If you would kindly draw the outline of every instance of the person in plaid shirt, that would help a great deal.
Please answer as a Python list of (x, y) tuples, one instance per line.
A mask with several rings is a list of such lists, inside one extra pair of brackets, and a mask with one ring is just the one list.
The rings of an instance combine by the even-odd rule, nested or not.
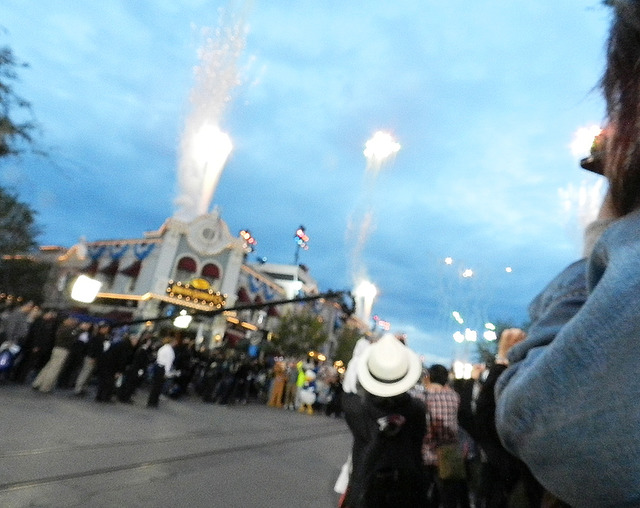
[(423, 442), (422, 453), (431, 498), (434, 502), (432, 506), (438, 506), (438, 497), (444, 508), (457, 507), (467, 508), (469, 504), (468, 491), (465, 480), (453, 479), (440, 479), (438, 472), (438, 461), (437, 448), (441, 445), (458, 442), (458, 420), (457, 416), (460, 399), (458, 393), (451, 388), (448, 383), (449, 372), (443, 365), (435, 364), (429, 368), (424, 378), (425, 388), (420, 397), (424, 400), (427, 411), (427, 418), (428, 422), (427, 431)]

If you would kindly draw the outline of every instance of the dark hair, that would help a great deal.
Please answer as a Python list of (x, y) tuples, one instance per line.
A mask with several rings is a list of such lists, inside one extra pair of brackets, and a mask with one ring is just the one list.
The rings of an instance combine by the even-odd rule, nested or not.
[(604, 3), (615, 9), (607, 46), (607, 61), (601, 84), (605, 100), (610, 130), (607, 135), (607, 143), (604, 171), (610, 182), (610, 189), (614, 208), (619, 214), (624, 215), (640, 207), (640, 2), (632, 0), (605, 0)]
[(449, 373), (446, 367), (440, 364), (435, 364), (428, 368), (429, 378), (432, 383), (436, 383), (444, 386), (448, 383)]

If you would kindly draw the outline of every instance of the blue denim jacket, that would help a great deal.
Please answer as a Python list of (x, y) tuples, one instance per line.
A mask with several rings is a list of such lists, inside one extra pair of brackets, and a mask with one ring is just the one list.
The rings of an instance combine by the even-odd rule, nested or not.
[(572, 264), (556, 277), (530, 305), (531, 326), (525, 341), (513, 347), (509, 354), (510, 366), (500, 377), (496, 386), (496, 425), (500, 438), (507, 449), (526, 463), (545, 488), (572, 506), (583, 508), (640, 506), (640, 210), (617, 220), (602, 234), (589, 258)]

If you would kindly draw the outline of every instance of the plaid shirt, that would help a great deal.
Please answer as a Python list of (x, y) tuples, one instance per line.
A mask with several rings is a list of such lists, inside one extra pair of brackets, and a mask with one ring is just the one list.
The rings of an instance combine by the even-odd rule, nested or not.
[(437, 465), (437, 460), (436, 447), (441, 444), (448, 443), (457, 440), (458, 436), (458, 421), (457, 414), (460, 400), (458, 393), (448, 386), (443, 387), (439, 385), (431, 385), (425, 389), (423, 396), (427, 411), (427, 432), (424, 439), (422, 449), (423, 460), (426, 465)]

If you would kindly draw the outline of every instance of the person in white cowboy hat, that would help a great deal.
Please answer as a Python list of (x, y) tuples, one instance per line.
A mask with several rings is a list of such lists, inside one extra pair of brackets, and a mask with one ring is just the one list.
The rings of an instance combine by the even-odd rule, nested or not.
[(409, 395), (408, 391), (416, 385), (422, 376), (422, 365), (419, 357), (392, 334), (386, 334), (365, 350), (358, 365), (358, 381), (366, 393), (362, 407), (364, 429), (360, 430), (370, 436), (360, 463), (354, 463), (348, 490), (343, 503), (344, 508), (400, 507), (407, 508), (426, 506), (426, 494), (421, 452), (422, 442), (427, 429), (424, 403)]

